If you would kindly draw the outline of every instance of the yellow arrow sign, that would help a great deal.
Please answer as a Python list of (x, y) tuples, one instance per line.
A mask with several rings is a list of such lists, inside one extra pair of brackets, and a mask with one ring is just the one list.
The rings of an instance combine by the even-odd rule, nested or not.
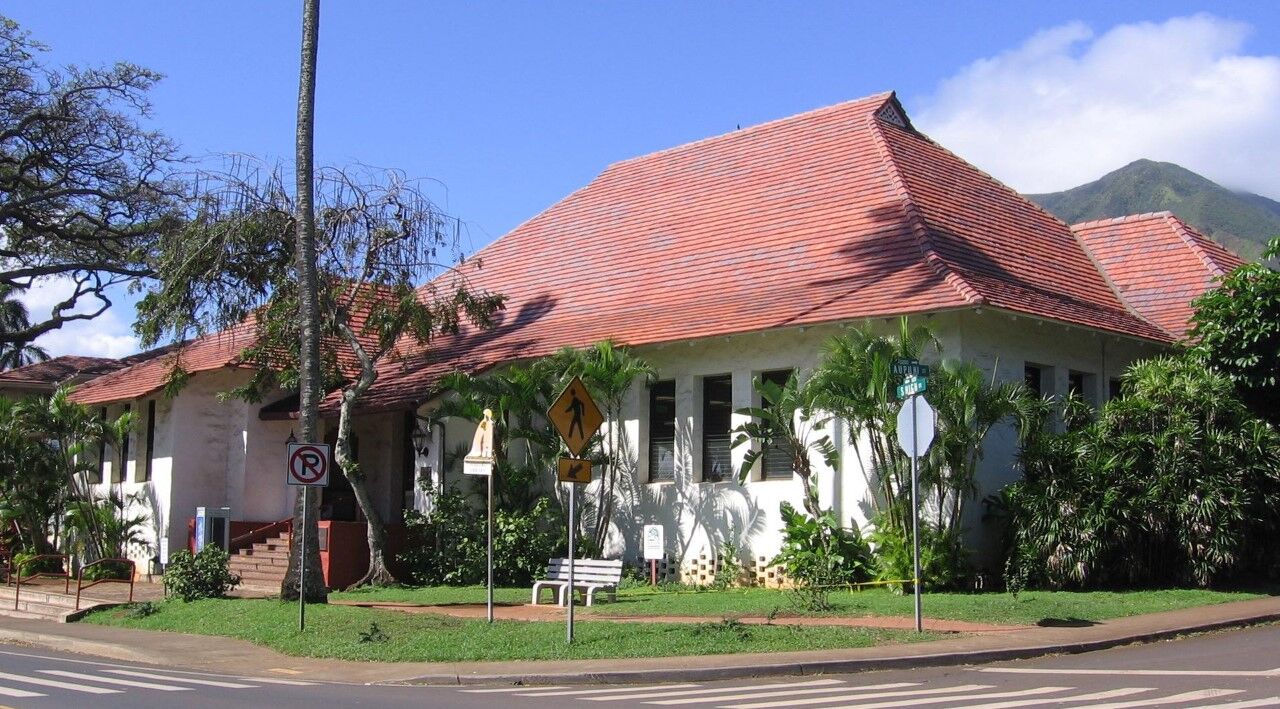
[(573, 456), (580, 457), (589, 440), (604, 422), (604, 416), (576, 375), (547, 412), (548, 417)]
[(568, 457), (559, 457), (558, 478), (559, 482), (565, 482), (583, 484), (591, 482), (592, 476), (592, 465), (590, 461)]

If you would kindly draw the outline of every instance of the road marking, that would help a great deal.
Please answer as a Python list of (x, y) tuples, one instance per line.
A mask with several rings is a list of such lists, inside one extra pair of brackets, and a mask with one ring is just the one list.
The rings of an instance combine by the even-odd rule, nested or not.
[(20, 698), (30, 698), (47, 696), (45, 694), (23, 690), (9, 688), (0, 686), (0, 696), (4, 696)]
[[(575, 689), (554, 691), (540, 690), (518, 692), (513, 696), (530, 697), (577, 696), (596, 694), (606, 694), (629, 693), (643, 690), (646, 688), (628, 687), (620, 688), (594, 689)], [(667, 689), (677, 689), (698, 687), (701, 685), (690, 683), (683, 684), (665, 685)], [(654, 685), (653, 689), (663, 688), (663, 685)]]
[(114, 685), (165, 691), (190, 691), (191, 688), (119, 679), (61, 670), (39, 670), (40, 673)]
[[(291, 686), (314, 686), (323, 682), (253, 677), (206, 672), (147, 667), (146, 669), (158, 672), (175, 673), (230, 679)], [(34, 653), (29, 653), (0, 650), (0, 655), (6, 655), (19, 657), (32, 658), (53, 662), (86, 665), (101, 667), (124, 668), (133, 669), (138, 666), (124, 664), (74, 659)], [(356, 685), (363, 686), (358, 683), (331, 681), (327, 681), (323, 684)], [(301, 674), (300, 670), (287, 670), (291, 672)], [(1, 706), (0, 709), (12, 709)]]
[(105, 670), (109, 673), (147, 679), (157, 679), (215, 687), (235, 689), (255, 688), (255, 685), (222, 681), (199, 679), (128, 670)]
[(1280, 697), (1273, 696), (1263, 699), (1238, 701), (1224, 704), (1204, 705), (1188, 708), (1191, 709), (1246, 709), (1252, 707), (1267, 707), (1280, 705)]
[(478, 689), (463, 689), (458, 691), (465, 693), (507, 693), (537, 689), (542, 690), (552, 690), (565, 689), (565, 686), (528, 687), (522, 686), (512, 686), (512, 687)]
[(0, 672), (0, 679), (10, 680), (30, 684), (65, 689), (92, 694), (120, 693), (121, 690), (110, 689), (41, 678)]
[[(773, 690), (787, 688), (799, 688), (838, 685), (847, 685), (843, 680), (833, 679), (816, 680), (800, 682), (763, 684), (755, 686), (739, 686), (669, 691), (646, 692), (602, 697), (592, 697), (584, 698), (590, 701), (621, 701), (658, 699), (674, 697), (715, 694), (719, 694), (752, 690)], [(904, 684), (900, 686), (910, 686)]]
[[(802, 699), (796, 699), (778, 702), (766, 702), (732, 705), (730, 709), (771, 709), (775, 707), (789, 707), (828, 703), (845, 699), (858, 699), (856, 700), (948, 694), (993, 688), (993, 685), (960, 685), (953, 687), (903, 691), (877, 692), (846, 697), (825, 697)], [(946, 701), (955, 701), (958, 697), (947, 697)], [(737, 699), (740, 697), (724, 697), (725, 700)], [(856, 692), (867, 688), (849, 689)], [(750, 694), (741, 698), (751, 698)]]
[(1221, 697), (1242, 693), (1244, 690), (1204, 689), (1170, 696), (1139, 700), (1092, 705), (1089, 709), (1127, 709), (1131, 707), (1140, 707), (1160, 705), (1167, 703), (1183, 702)]
[(835, 707), (830, 707), (827, 709), (885, 709), (895, 707), (914, 707), (924, 705), (972, 699), (997, 699), (1018, 697), (1035, 696), (1072, 690), (1072, 687), (1058, 687), (1053, 686), (1035, 688), (1024, 690), (978, 694), (962, 697), (949, 696), (920, 699), (909, 699), (897, 701), (862, 704), (843, 705)]
[[(1093, 701), (1116, 698), (1146, 692), (1154, 691), (1154, 688), (1124, 688), (1082, 695), (1054, 698), (1054, 702), (1059, 703)], [(1044, 699), (1036, 698), (1027, 700), (1018, 700), (962, 706), (955, 709), (1011, 709), (1015, 707), (1034, 706), (1042, 703)]]
[(1088, 675), (1151, 676), (1178, 676), (1235, 677), (1269, 677), (1280, 676), (1280, 669), (1254, 671), (1244, 670), (1151, 670), (1129, 669), (1063, 669), (1041, 668), (1012, 668), (990, 667), (976, 669), (979, 672), (1025, 674)]

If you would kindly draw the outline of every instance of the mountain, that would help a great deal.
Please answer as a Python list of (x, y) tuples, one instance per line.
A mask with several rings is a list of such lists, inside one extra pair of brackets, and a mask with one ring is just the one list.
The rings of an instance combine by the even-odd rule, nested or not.
[(1280, 202), (1255, 194), (1231, 191), (1204, 177), (1177, 165), (1143, 159), (1134, 162), (1104, 176), (1096, 181), (1060, 192), (1025, 195), (1069, 224), (1098, 219), (1150, 212), (1170, 211), (1209, 237), (1247, 259), (1258, 259), (1269, 239), (1280, 236)]

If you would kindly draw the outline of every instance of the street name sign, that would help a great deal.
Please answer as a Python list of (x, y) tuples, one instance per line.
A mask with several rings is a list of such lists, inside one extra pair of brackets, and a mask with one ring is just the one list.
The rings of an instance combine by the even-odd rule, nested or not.
[(575, 376), (569, 384), (551, 406), (547, 413), (548, 418), (564, 442), (573, 457), (580, 457), (592, 435), (597, 431), (604, 421), (603, 415), (579, 378)]
[(927, 389), (927, 379), (917, 375), (911, 374), (905, 376), (903, 383), (896, 387), (896, 396), (898, 400), (903, 400), (915, 395), (924, 393)]
[(930, 374), (930, 366), (921, 364), (917, 359), (901, 358), (893, 361), (891, 365), (891, 370), (892, 374), (900, 376), (905, 375), (913, 375), (927, 378)]

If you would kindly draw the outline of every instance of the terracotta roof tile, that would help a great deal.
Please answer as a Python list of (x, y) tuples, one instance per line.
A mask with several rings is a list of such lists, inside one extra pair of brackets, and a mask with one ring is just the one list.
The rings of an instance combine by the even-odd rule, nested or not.
[(63, 355), (44, 362), (34, 363), (0, 373), (0, 387), (9, 386), (23, 386), (27, 388), (37, 388), (52, 389), (66, 381), (79, 378), (92, 378), (121, 368), (128, 365), (117, 359), (72, 355)]
[(1177, 339), (1185, 338), (1192, 313), (1191, 301), (1213, 287), (1216, 279), (1244, 263), (1238, 256), (1200, 234), (1169, 212), (1158, 212), (1075, 224), (1072, 228), (1120, 294), (1135, 310)]
[(609, 337), (632, 346), (793, 326), (987, 305), (1140, 338), (1169, 342), (1169, 335), (1132, 312), (1110, 288), (1068, 226), (910, 128), (896, 126), (875, 116), (886, 105), (901, 110), (892, 94), (882, 94), (771, 122), (614, 164), (588, 184), (477, 253), (484, 267), (467, 273), (473, 285), (508, 296), (508, 309), (492, 331), (436, 339), (430, 353), (405, 345), (405, 358), (385, 365), (361, 407), (366, 410), (400, 408), (429, 397), (436, 378), (452, 369), (481, 370), (500, 362), (545, 355), (562, 346), (583, 346)]

